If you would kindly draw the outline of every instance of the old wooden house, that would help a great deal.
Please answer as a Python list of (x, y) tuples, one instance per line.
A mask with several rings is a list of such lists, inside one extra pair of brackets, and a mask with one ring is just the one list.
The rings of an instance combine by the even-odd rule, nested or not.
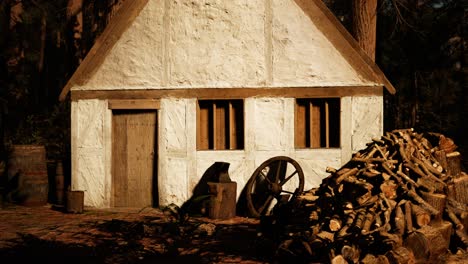
[(347, 31), (320, 0), (133, 0), (125, 2), (62, 91), (61, 100), (70, 94), (71, 101), (72, 189), (85, 191), (85, 205), (101, 208), (122, 206), (139, 207), (182, 203), (190, 197), (192, 190), (208, 167), (218, 160), (230, 163), (229, 175), (238, 185), (238, 196), (254, 170), (266, 159), (279, 155), (289, 156), (298, 162), (304, 171), (306, 189), (321, 184), (327, 166), (338, 167), (349, 160), (353, 152), (364, 147), (367, 142), (383, 133), (383, 98), (384, 88), (394, 94), (394, 89), (382, 72), (363, 52)]

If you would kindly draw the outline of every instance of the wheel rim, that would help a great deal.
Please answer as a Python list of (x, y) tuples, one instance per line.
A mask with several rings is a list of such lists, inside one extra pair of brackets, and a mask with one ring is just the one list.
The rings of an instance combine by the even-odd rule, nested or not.
[(303, 191), (304, 181), (304, 175), (302, 169), (296, 161), (286, 156), (278, 156), (269, 159), (262, 163), (254, 172), (248, 182), (246, 187), (247, 189), (246, 197), (249, 214), (254, 217), (259, 217), (262, 215), (267, 215), (271, 213), (271, 210), (278, 201), (289, 201), (294, 195)]

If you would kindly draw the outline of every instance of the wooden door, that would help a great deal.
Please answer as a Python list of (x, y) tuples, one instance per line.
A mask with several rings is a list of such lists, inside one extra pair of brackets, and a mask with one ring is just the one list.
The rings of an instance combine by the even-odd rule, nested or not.
[(157, 191), (156, 170), (157, 158), (155, 154), (157, 139), (156, 129), (157, 127), (156, 111), (139, 111), (114, 110), (113, 113), (112, 165), (112, 175), (113, 197), (115, 207), (144, 207), (157, 205)]

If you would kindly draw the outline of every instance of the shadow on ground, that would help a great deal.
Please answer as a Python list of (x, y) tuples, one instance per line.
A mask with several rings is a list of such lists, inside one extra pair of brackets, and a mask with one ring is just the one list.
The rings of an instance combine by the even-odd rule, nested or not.
[(10, 263), (31, 263), (35, 262), (48, 263), (228, 263), (270, 263), (273, 250), (273, 246), (270, 241), (262, 236), (258, 236), (258, 224), (214, 224), (191, 219), (185, 223), (180, 223), (176, 221), (168, 222), (161, 218), (153, 217), (146, 217), (141, 221), (109, 220), (83, 223), (86, 227), (86, 231), (74, 234), (75, 242), (70, 243), (60, 242), (56, 240), (45, 239), (29, 234), (20, 234), (19, 241), (15, 241), (15, 246), (5, 249), (0, 249), (0, 256), (3, 260), (7, 259), (13, 261)]

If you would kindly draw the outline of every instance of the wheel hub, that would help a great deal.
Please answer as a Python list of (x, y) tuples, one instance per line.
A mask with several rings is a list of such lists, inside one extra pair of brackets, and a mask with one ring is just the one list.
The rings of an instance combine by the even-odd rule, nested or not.
[(279, 195), (281, 193), (282, 189), (281, 185), (277, 183), (272, 183), (270, 187), (271, 190), (274, 195)]

